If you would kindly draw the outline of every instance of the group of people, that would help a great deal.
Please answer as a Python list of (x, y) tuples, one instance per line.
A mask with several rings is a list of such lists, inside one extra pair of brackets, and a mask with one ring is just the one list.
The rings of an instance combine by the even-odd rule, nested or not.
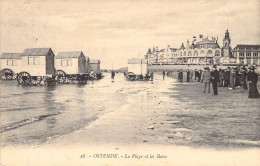
[[(204, 71), (195, 69), (195, 71), (194, 72), (189, 70), (188, 68), (186, 71), (186, 82), (188, 82), (192, 81), (193, 75), (193, 73), (195, 73), (195, 80), (198, 80), (198, 82), (202, 82), (205, 84), (203, 93), (206, 93), (207, 90), (209, 94), (210, 92), (210, 84), (212, 84), (214, 95), (218, 95), (218, 88), (216, 87), (228, 87), (232, 90), (236, 88), (236, 87), (240, 87), (242, 86), (244, 90), (248, 90), (248, 84), (249, 86), (249, 98), (259, 98), (260, 96), (257, 87), (258, 78), (258, 74), (254, 72), (256, 68), (253, 66), (246, 68), (245, 66), (241, 67), (231, 67), (233, 68), (228, 67), (227, 69), (220, 69), (222, 68), (217, 69), (217, 65), (213, 65), (213, 67), (210, 71), (210, 68), (205, 66)], [(183, 71), (179, 69), (178, 74), (178, 80), (179, 82), (183, 82)]]
[[(191, 82), (193, 78), (193, 73), (195, 76), (195, 78), (193, 79), (198, 80), (199, 83), (201, 80), (202, 72), (203, 74), (202, 70), (199, 70), (195, 69), (194, 73), (191, 69), (191, 72), (188, 68), (186, 72), (187, 73), (187, 77), (186, 82)], [(178, 76), (177, 80), (180, 82), (183, 82), (183, 70), (181, 69), (182, 70), (178, 70)]]

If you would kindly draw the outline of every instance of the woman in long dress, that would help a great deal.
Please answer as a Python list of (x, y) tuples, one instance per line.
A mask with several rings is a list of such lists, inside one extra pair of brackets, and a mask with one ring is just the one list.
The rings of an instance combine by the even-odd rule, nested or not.
[(253, 65), (250, 69), (251, 71), (249, 75), (248, 74), (249, 89), (249, 98), (260, 98), (260, 97), (257, 87), (258, 78), (258, 74), (256, 73), (255, 72), (255, 68)]

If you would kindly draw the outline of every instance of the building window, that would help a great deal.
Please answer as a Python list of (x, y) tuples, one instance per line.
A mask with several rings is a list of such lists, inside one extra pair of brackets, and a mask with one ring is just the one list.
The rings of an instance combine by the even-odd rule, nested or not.
[(246, 59), (246, 63), (249, 65), (251, 63), (251, 59)]
[(198, 51), (196, 49), (194, 52), (195, 57), (196, 56), (198, 56)]
[(7, 60), (7, 66), (13, 66), (12, 60)]
[(72, 66), (72, 60), (70, 58), (68, 61), (68, 66)]
[(246, 57), (250, 57), (251, 55), (250, 51), (249, 53), (248, 51), (246, 54)]
[(188, 56), (191, 56), (192, 54), (190, 50), (188, 53)]
[(18, 61), (16, 60), (11, 61), (13, 62), (13, 66), (18, 66)]
[(258, 57), (258, 53), (256, 52), (254, 52), (253, 55), (254, 57)]
[(215, 56), (220, 56), (220, 51), (218, 50), (215, 51)]
[(68, 60), (61, 60), (61, 66), (72, 66), (72, 60), (70, 59)]
[(244, 52), (239, 52), (239, 56), (241, 57), (244, 57)]
[(237, 52), (234, 52), (234, 56), (236, 59), (237, 55)]
[(209, 55), (213, 53), (212, 50), (208, 50), (207, 53)]
[(256, 65), (257, 65), (258, 61), (258, 59), (256, 58), (253, 59), (253, 64)]
[(39, 57), (28, 57), (28, 65), (39, 65), (40, 63)]
[(205, 52), (206, 51), (202, 50), (201, 49), (200, 54), (205, 54)]
[(7, 60), (7, 66), (18, 66), (18, 61), (16, 60)]
[(67, 60), (61, 60), (61, 66), (68, 66)]

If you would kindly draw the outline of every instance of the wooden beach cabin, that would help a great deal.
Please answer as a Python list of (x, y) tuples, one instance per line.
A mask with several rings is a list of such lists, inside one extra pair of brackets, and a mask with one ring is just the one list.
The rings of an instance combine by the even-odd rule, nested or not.
[(21, 55), (21, 66), (23, 71), (27, 72), (32, 76), (50, 76), (54, 75), (55, 71), (54, 64), (54, 58), (55, 56), (51, 48), (28, 48), (24, 50), (24, 51)]
[(129, 59), (128, 62), (128, 72), (131, 72), (135, 74), (136, 75), (146, 75), (148, 72), (148, 61), (147, 59), (135, 58), (131, 58), (133, 59)]
[(21, 53), (2, 53), (0, 58), (0, 62), (1, 78), (2, 79), (8, 80), (13, 79), (13, 75), (14, 76), (22, 70), (21, 63)]
[(94, 59), (90, 59), (90, 63), (89, 61), (90, 65), (90, 69), (94, 71), (92, 72), (95, 74), (101, 74), (100, 64), (100, 60)]
[(88, 57), (86, 58), (83, 53), (82, 51), (77, 51), (73, 52), (62, 52), (58, 53), (56, 57), (55, 58), (55, 62), (56, 70), (60, 70), (70, 75), (75, 74), (82, 74), (86, 73), (86, 62), (87, 64), (89, 63), (89, 59)]

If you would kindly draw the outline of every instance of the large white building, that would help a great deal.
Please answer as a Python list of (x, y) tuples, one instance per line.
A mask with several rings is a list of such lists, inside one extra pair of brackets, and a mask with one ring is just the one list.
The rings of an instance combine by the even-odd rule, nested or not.
[(177, 49), (169, 47), (171, 46), (169, 44), (166, 48), (159, 50), (158, 47), (154, 47), (152, 51), (150, 48), (149, 48), (145, 56), (145, 59), (148, 59), (148, 63), (151, 64), (174, 64), (176, 60)]
[(238, 44), (233, 50), (233, 54), (237, 64), (254, 65), (260, 65), (260, 45), (244, 45)]
[(226, 30), (225, 35), (223, 39), (223, 45), (224, 46), (220, 47), (218, 42), (218, 38), (214, 37), (207, 37), (203, 38), (203, 35), (199, 35), (198, 41), (195, 36), (190, 44), (189, 39), (184, 46), (183, 42), (179, 49), (172, 48), (168, 45), (167, 47), (163, 49), (153, 48), (153, 50), (149, 49), (148, 50), (145, 56), (149, 63), (154, 65), (163, 64), (165, 65), (170, 64), (179, 64), (202, 65), (209, 65), (213, 64), (226, 65), (235, 65), (240, 63), (250, 65), (260, 65), (260, 45), (237, 45), (232, 51), (231, 45), (231, 41), (228, 30)]
[(176, 62), (178, 64), (213, 64), (214, 62), (218, 62), (221, 55), (221, 50), (217, 41), (218, 40), (214, 38), (210, 39), (207, 37), (205, 38), (201, 38), (201, 40), (197, 42), (194, 41), (193, 40), (191, 45), (188, 40), (186, 46), (184, 46), (183, 42), (180, 48), (177, 52), (178, 52), (175, 58), (177, 59)]

